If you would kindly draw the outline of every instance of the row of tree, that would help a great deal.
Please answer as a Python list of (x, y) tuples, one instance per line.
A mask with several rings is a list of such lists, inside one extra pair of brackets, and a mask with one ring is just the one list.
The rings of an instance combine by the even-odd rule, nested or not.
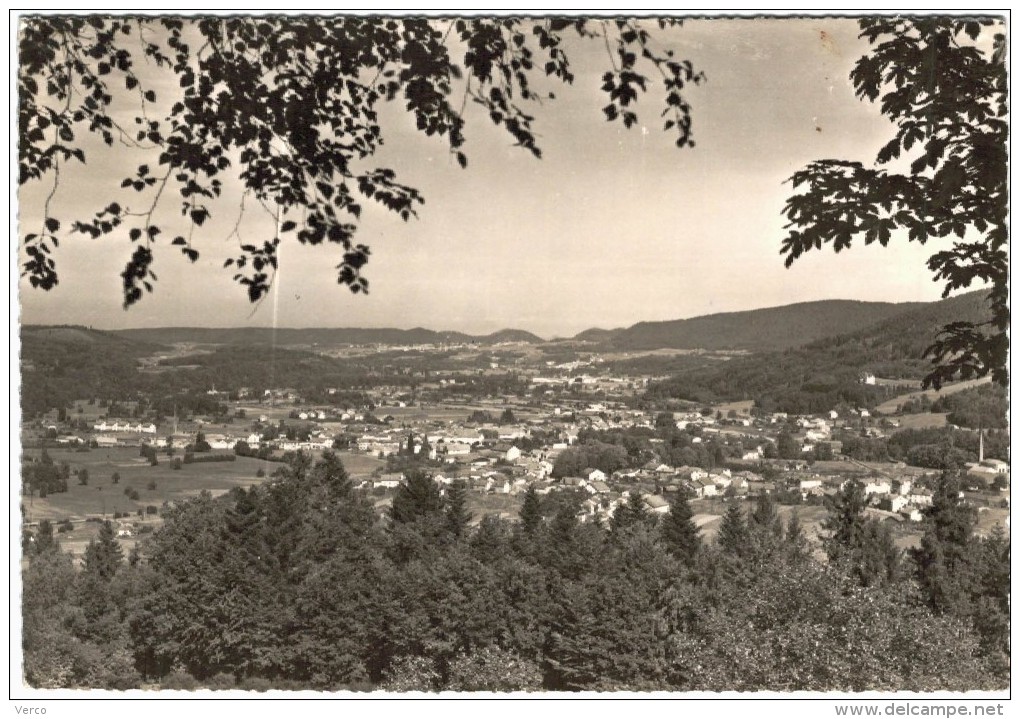
[(796, 515), (782, 523), (768, 494), (747, 513), (737, 501), (729, 505), (714, 542), (703, 538), (685, 497), (677, 495), (665, 516), (652, 515), (635, 492), (605, 525), (580, 521), (576, 502), (528, 489), (517, 522), (488, 515), (475, 523), (462, 485), (441, 489), (426, 473), (411, 471), (383, 517), (352, 484), (337, 457), (327, 452), (318, 462), (300, 454), (270, 482), (215, 499), (206, 494), (163, 509), (165, 525), (125, 560), (110, 524), (103, 525), (78, 571), (44, 522), (30, 538), (23, 596), (25, 678), (33, 687), (126, 687), (148, 682), (168, 686), (420, 690), (952, 690), (1002, 688), (1008, 684), (1008, 543), (1000, 534), (983, 540), (973, 534), (973, 517), (958, 501), (951, 475), (941, 480), (921, 548), (903, 556), (883, 527), (865, 517), (863, 489), (852, 482), (831, 502), (823, 545), (828, 561), (819, 561)]

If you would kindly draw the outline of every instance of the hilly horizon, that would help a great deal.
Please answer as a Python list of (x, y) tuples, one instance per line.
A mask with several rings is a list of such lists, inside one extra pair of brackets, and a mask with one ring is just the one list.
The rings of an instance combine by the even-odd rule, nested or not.
[(242, 328), (163, 327), (110, 330), (111, 334), (134, 340), (170, 344), (182, 342), (200, 344), (258, 344), (299, 345), (392, 344), (489, 343), (512, 342), (542, 343), (543, 339), (523, 330), (505, 329), (486, 335), (472, 335), (456, 331), (439, 331), (418, 327), (410, 329), (386, 328)]
[(884, 390), (880, 387), (866, 387), (858, 382), (860, 375), (867, 372), (886, 379), (912, 381), (920, 380), (931, 370), (931, 362), (922, 356), (943, 327), (952, 322), (980, 323), (989, 320), (988, 291), (979, 290), (930, 303), (919, 303), (907, 310), (862, 328), (842, 332), (793, 347), (763, 352), (732, 360), (723, 366), (705, 366), (672, 376), (649, 389), (652, 395), (707, 402), (753, 399), (762, 407), (799, 414), (821, 411), (843, 400), (863, 406)]
[[(734, 312), (718, 313), (677, 320), (639, 322), (629, 327), (612, 329), (590, 328), (564, 340), (584, 342), (604, 351), (627, 351), (660, 349), (774, 351), (793, 348), (841, 335), (851, 334), (925, 308), (983, 293), (976, 291), (942, 301), (893, 303), (846, 300), (823, 300)], [(226, 345), (271, 344), (280, 346), (295, 345), (389, 345), (467, 343), (492, 344), (507, 342), (543, 344), (546, 340), (528, 331), (509, 328), (483, 335), (474, 335), (457, 331), (440, 331), (419, 327), (409, 329), (385, 328), (158, 327), (107, 330), (61, 325), (24, 325), (21, 333), (45, 333), (49, 339), (85, 343), (94, 342), (102, 334), (119, 340), (156, 344), (184, 343)]]
[(788, 349), (827, 337), (859, 330), (905, 312), (930, 304), (921, 302), (900, 303), (870, 302), (850, 300), (823, 300), (744, 311), (712, 314), (679, 320), (638, 323), (624, 330), (611, 333), (607, 341), (617, 350), (674, 349), (735, 350), (763, 351)]

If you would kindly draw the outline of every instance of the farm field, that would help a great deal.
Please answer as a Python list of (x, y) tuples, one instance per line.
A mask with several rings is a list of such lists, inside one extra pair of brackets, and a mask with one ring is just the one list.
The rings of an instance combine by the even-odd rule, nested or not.
[[(179, 471), (172, 468), (172, 459), (163, 454), (159, 455), (160, 465), (151, 466), (139, 454), (138, 448), (118, 448), (94, 449), (86, 453), (68, 449), (47, 449), (55, 464), (67, 461), (73, 471), (85, 467), (89, 476), (88, 485), (82, 487), (72, 473), (66, 493), (51, 494), (45, 498), (33, 497), (24, 499), (27, 521), (72, 519), (106, 515), (111, 516), (116, 512), (135, 514), (150, 505), (160, 507), (163, 503), (209, 491), (215, 496), (225, 493), (235, 486), (246, 487), (266, 480), (256, 475), (261, 468), (268, 478), (282, 464), (238, 456), (235, 461), (183, 464)], [(351, 477), (367, 476), (385, 464), (371, 455), (340, 452), (339, 456)], [(140, 496), (138, 500), (132, 500), (123, 493), (129, 488), (136, 490)], [(37, 457), (40, 450), (28, 450), (27, 457)], [(121, 476), (116, 485), (111, 479), (114, 471)], [(155, 489), (149, 489), (150, 482), (155, 482)]]
[(728, 415), (729, 411), (735, 411), (738, 415), (745, 416), (749, 415), (754, 405), (754, 400), (744, 400), (714, 405), (712, 408), (717, 412), (722, 412), (724, 417)]
[(876, 411), (880, 414), (894, 414), (899, 406), (909, 400), (919, 399), (922, 395), (933, 401), (944, 395), (951, 394), (983, 385), (991, 382), (990, 376), (978, 379), (971, 380), (945, 385), (940, 391), (930, 390), (912, 392), (894, 397), (876, 407)]
[(368, 476), (374, 473), (377, 469), (381, 469), (385, 467), (385, 462), (370, 454), (364, 453), (357, 453), (340, 451), (336, 453), (351, 478), (358, 478)]
[[(33, 497), (23, 499), (27, 521), (71, 519), (107, 515), (119, 512), (134, 514), (150, 505), (160, 507), (165, 502), (184, 498), (208, 490), (215, 495), (224, 493), (236, 486), (244, 487), (264, 481), (255, 475), (262, 468), (268, 477), (278, 465), (251, 458), (238, 457), (236, 461), (184, 464), (180, 470), (173, 470), (172, 459), (161, 453), (158, 466), (151, 466), (139, 453), (139, 448), (98, 448), (84, 453), (69, 449), (48, 449), (48, 453), (56, 464), (66, 461), (73, 471), (84, 467), (89, 473), (88, 485), (81, 486), (74, 474), (68, 479), (68, 492), (52, 494), (45, 498)], [(138, 492), (140, 498), (134, 501), (123, 493), (130, 487)], [(114, 484), (112, 478), (114, 471), (120, 475), (119, 483)], [(27, 456), (39, 456), (39, 450), (28, 450)], [(155, 489), (148, 489), (154, 481)]]
[[(139, 448), (125, 447), (78, 452), (73, 450), (55, 449), (47, 450), (54, 463), (68, 462), (72, 472), (83, 467), (89, 471), (89, 485), (81, 485), (72, 473), (67, 482), (67, 492), (51, 495), (42, 500), (38, 497), (23, 499), (28, 521), (70, 519), (104, 515), (112, 516), (114, 512), (135, 514), (149, 506), (162, 507), (162, 503), (194, 496), (207, 489), (214, 496), (229, 492), (236, 486), (249, 486), (265, 480), (256, 475), (261, 468), (268, 477), (282, 464), (241, 456), (232, 462), (200, 462), (182, 465), (181, 469), (172, 469), (172, 459), (163, 454), (159, 454), (159, 464), (153, 467), (139, 455)], [(340, 452), (341, 459), (352, 477), (368, 475), (385, 464), (372, 456)], [(137, 502), (123, 494), (130, 487), (140, 494)], [(29, 450), (28, 457), (39, 457), (40, 450)], [(112, 476), (115, 471), (121, 476), (115, 485)], [(155, 482), (155, 489), (149, 490), (150, 482)]]
[(919, 413), (915, 414), (902, 415), (896, 418), (900, 424), (900, 429), (924, 429), (945, 427), (947, 424), (947, 413)]

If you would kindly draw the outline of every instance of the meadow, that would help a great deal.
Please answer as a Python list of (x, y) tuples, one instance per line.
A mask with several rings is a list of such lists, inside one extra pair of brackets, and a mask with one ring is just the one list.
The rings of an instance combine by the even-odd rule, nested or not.
[[(72, 471), (67, 492), (52, 494), (44, 498), (23, 497), (26, 521), (74, 519), (105, 516), (112, 517), (115, 512), (136, 515), (139, 509), (145, 511), (148, 506), (159, 508), (166, 502), (178, 500), (207, 491), (216, 496), (227, 492), (234, 487), (246, 487), (263, 482), (283, 465), (247, 457), (237, 457), (235, 461), (205, 462), (182, 464), (180, 469), (173, 469), (173, 459), (162, 452), (158, 455), (159, 465), (151, 466), (136, 447), (96, 448), (85, 452), (72, 449), (54, 448), (46, 450), (56, 465), (67, 461)], [(374, 457), (340, 452), (341, 459), (352, 477), (366, 476), (384, 464)], [(83, 468), (88, 471), (88, 485), (81, 485), (73, 472)], [(130, 488), (138, 493), (138, 500), (129, 498), (124, 492)], [(27, 457), (38, 457), (40, 450), (26, 450)], [(119, 481), (114, 484), (113, 473), (119, 474)], [(265, 477), (257, 476), (261, 469)]]

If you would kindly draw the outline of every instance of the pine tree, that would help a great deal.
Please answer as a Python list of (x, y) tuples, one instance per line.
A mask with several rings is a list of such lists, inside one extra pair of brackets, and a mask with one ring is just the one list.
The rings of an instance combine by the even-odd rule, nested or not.
[(749, 538), (743, 512), (737, 503), (731, 503), (721, 521), (719, 532), (716, 541), (720, 548), (726, 553), (737, 556), (742, 556), (747, 552)]
[(105, 581), (110, 581), (123, 562), (123, 551), (114, 533), (112, 523), (108, 520), (100, 524), (100, 530), (97, 538), (90, 541), (85, 553), (84, 559), (85, 573)]
[(398, 487), (394, 496), (390, 515), (393, 521), (399, 523), (409, 523), (423, 517), (439, 515), (443, 510), (443, 500), (440, 491), (432, 477), (427, 473), (421, 470), (411, 470), (405, 473), (405, 481)]
[(681, 491), (676, 494), (667, 514), (664, 518), (661, 525), (661, 535), (667, 551), (690, 567), (694, 566), (697, 555), (701, 547), (700, 531), (693, 521), (693, 516), (688, 497), (685, 492)]
[(822, 541), (830, 562), (837, 563), (858, 553), (865, 543), (865, 524), (864, 509), (869, 505), (862, 483), (854, 479), (846, 482), (837, 494), (825, 499), (825, 505), (829, 513), (820, 526), (830, 534)]
[(959, 497), (959, 478), (955, 473), (945, 472), (940, 476), (933, 494), (932, 505), (925, 510), (925, 530), (920, 546), (910, 551), (915, 567), (914, 573), (927, 603), (935, 612), (968, 615), (977, 555), (981, 552), (972, 535), (975, 519), (973, 510), (961, 504)]
[(630, 527), (649, 523), (650, 515), (645, 507), (643, 498), (639, 492), (631, 491), (626, 502), (618, 507), (611, 518), (610, 526), (613, 532), (620, 532)]
[(446, 527), (452, 535), (459, 538), (465, 534), (472, 517), (471, 513), (466, 509), (467, 497), (467, 489), (463, 480), (457, 480), (451, 484), (447, 493), (446, 512)]
[(353, 487), (348, 474), (339, 457), (335, 452), (328, 450), (323, 452), (321, 459), (317, 461), (309, 474), (312, 484), (322, 489), (329, 501), (337, 501), (349, 497)]
[(763, 491), (757, 498), (754, 508), (750, 514), (748, 524), (750, 529), (762, 530), (777, 536), (782, 536), (782, 526), (775, 503), (770, 493)]
[(840, 492), (825, 500), (830, 515), (822, 522), (822, 527), (830, 533), (823, 541), (830, 563), (840, 566), (863, 586), (873, 586), (897, 581), (900, 577), (900, 552), (896, 546), (889, 528), (876, 520), (870, 520), (863, 514), (869, 503), (862, 483), (855, 479), (844, 484)]
[(523, 530), (528, 534), (534, 534), (542, 524), (541, 502), (533, 484), (529, 484), (524, 496), (523, 503), (520, 512), (520, 519)]
[(808, 541), (803, 529), (799, 516), (798, 510), (794, 509), (787, 523), (784, 539), (786, 546), (796, 555), (806, 555), (808, 548)]
[(872, 519), (865, 524), (865, 542), (854, 570), (858, 580), (862, 586), (875, 586), (898, 581), (901, 577), (901, 552), (896, 546), (890, 527), (886, 524)]
[(32, 553), (35, 555), (42, 555), (59, 551), (59, 544), (55, 537), (52, 523), (46, 519), (40, 521), (37, 531), (34, 537), (34, 542), (32, 546)]

